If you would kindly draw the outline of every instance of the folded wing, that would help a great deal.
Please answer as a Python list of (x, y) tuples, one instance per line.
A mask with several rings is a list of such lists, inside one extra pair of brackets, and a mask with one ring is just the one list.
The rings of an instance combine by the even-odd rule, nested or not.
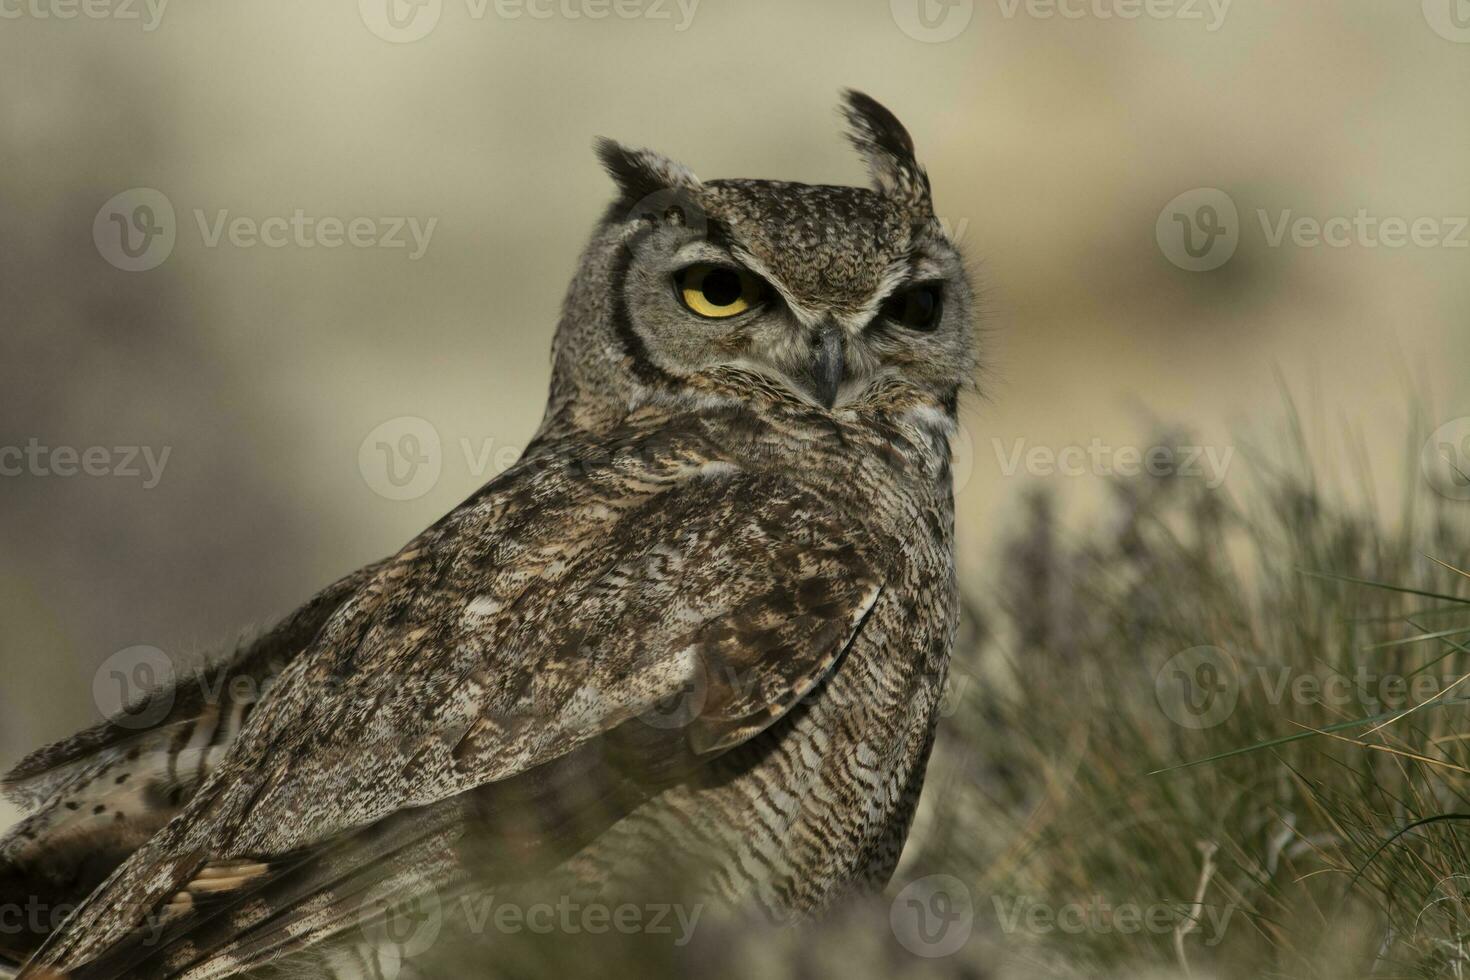
[[(707, 452), (698, 432), (670, 436), (665, 426), (656, 445), (634, 432), (599, 454), (533, 457), (383, 563), (328, 619), (309, 654), (294, 660), (196, 797), (88, 900), (36, 959), (36, 966), (91, 977), (127, 975), (138, 968), (136, 929), (151, 922), (155, 949), (187, 941), (227, 893), (260, 894), (274, 885), (291, 856), (331, 847), (412, 808), (434, 807), (480, 789), (532, 778), (578, 750), (617, 760), (629, 781), (652, 787), (761, 732), (799, 702), (836, 665), (870, 610), (884, 579), (883, 556), (812, 494), (777, 478), (748, 472)], [(191, 970), (201, 970), (215, 952), (242, 941), (238, 932), (190, 946)], [(274, 922), (321, 896), (310, 887), (267, 912)], [(361, 847), (361, 860), (339, 859), (338, 878), (379, 860), (372, 848)], [(309, 945), (311, 927), (297, 927), (292, 948)], [(186, 898), (204, 880), (207, 902)]]

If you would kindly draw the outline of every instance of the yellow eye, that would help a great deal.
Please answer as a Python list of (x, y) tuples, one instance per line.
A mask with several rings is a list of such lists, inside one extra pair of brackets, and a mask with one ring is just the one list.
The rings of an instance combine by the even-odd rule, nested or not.
[(765, 298), (765, 285), (759, 278), (747, 272), (730, 267), (706, 264), (697, 264), (680, 271), (675, 278), (677, 290), (685, 306), (694, 313), (707, 318), (728, 318), (744, 312), (759, 304)]

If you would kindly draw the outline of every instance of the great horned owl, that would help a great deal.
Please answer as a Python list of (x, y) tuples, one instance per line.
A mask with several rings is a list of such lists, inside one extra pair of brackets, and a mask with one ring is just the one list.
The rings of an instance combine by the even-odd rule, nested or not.
[(819, 914), (846, 893), (883, 886), (899, 857), (923, 779), (957, 619), (949, 440), (974, 367), (972, 290), (960, 256), (939, 225), (909, 134), (887, 110), (859, 92), (845, 95), (850, 138), (870, 165), (873, 189), (753, 180), (702, 181), (665, 157), (602, 140), (597, 149), (619, 192), (584, 253), (553, 342), (553, 376), (543, 424), (520, 461), (389, 558), (342, 579), (230, 660), (170, 691), (172, 709), (146, 731), (109, 723), (31, 756), (6, 778), (6, 789), (32, 812), (0, 845), (0, 895), (81, 905), (63, 922), (0, 938), (26, 977), (237, 976), (284, 957), (319, 958), (318, 972), (374, 973), (362, 926), (385, 906), (362, 896), (529, 882), (567, 894), (592, 897), (672, 874), (708, 900), (786, 920)]

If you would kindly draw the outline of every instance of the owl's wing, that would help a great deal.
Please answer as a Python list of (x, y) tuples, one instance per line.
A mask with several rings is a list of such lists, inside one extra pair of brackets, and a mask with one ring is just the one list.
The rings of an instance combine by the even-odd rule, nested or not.
[[(0, 896), (24, 895), (48, 908), (73, 908), (131, 853), (173, 817), (220, 760), (250, 712), (265, 682), (311, 643), (332, 611), (374, 574), (373, 565), (332, 584), (274, 628), (237, 648), (230, 656), (197, 673), (171, 677), (131, 698), (121, 714), (78, 734), (30, 754), (0, 779), (0, 789), (26, 816), (0, 838)], [(25, 916), (18, 929), (0, 932), (0, 961), (25, 959), (44, 940), (50, 917)]]
[[(385, 563), (327, 622), (313, 649), (288, 668), (209, 781), (175, 820), (151, 840), (76, 912), (35, 962), (56, 971), (94, 963), (76, 976), (109, 976), (104, 953), (166, 908), (170, 936), (187, 936), (195, 897), (264, 888), (280, 870), (272, 860), (309, 852), (413, 807), (426, 807), (542, 767), (598, 738), (634, 725), (664, 732), (668, 720), (639, 721), (666, 699), (690, 691), (699, 709), (676, 731), (682, 751), (696, 758), (719, 752), (758, 733), (800, 701), (838, 661), (870, 609), (886, 576), (862, 532), (812, 494), (776, 477), (750, 473), (665, 433), (658, 443), (631, 438), (599, 457), (533, 459), (507, 474)], [(670, 752), (668, 739), (653, 739), (656, 752)]]

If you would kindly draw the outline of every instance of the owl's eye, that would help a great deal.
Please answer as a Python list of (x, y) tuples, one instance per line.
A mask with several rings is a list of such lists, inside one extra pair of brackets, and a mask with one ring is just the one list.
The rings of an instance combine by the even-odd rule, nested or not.
[(936, 284), (922, 284), (908, 289), (889, 297), (881, 306), (881, 315), (891, 322), (912, 330), (927, 332), (934, 329), (939, 321), (942, 304), (941, 288)]
[(765, 299), (766, 285), (757, 277), (747, 272), (731, 267), (707, 264), (696, 264), (680, 271), (675, 277), (677, 292), (686, 307), (698, 315), (709, 318), (728, 318), (749, 310)]

